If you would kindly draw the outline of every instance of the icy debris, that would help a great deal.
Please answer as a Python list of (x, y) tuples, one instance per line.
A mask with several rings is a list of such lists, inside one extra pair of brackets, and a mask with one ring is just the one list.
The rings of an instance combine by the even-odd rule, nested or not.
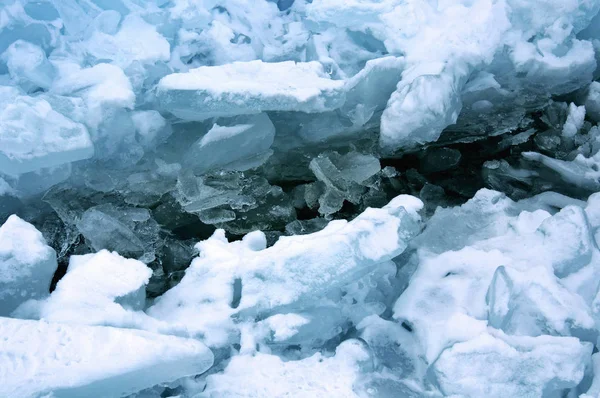
[(592, 347), (591, 343), (582, 343), (576, 338), (547, 336), (533, 337), (524, 337), (508, 336), (501, 332), (490, 329), (467, 342), (458, 343), (444, 351), (433, 365), (433, 372), (442, 392), (446, 395), (456, 394), (466, 397), (504, 397), (508, 396), (531, 397), (538, 397), (560, 392), (569, 388), (576, 387), (582, 379), (591, 354)]
[[(377, 269), (378, 265), (400, 254), (407, 247), (407, 243), (419, 230), (419, 217), (416, 212), (422, 207), (422, 203), (414, 197), (400, 195), (382, 209), (368, 209), (351, 222), (341, 220), (333, 221), (323, 230), (309, 235), (282, 237), (270, 248), (265, 249), (266, 241), (263, 232), (254, 232), (246, 235), (242, 241), (228, 243), (223, 230), (218, 230), (211, 238), (196, 245), (201, 255), (194, 260), (180, 284), (164, 294), (149, 311), (149, 315), (173, 324), (179, 323), (186, 325), (188, 329), (204, 332), (209, 345), (223, 345), (228, 337), (222, 332), (232, 328), (232, 315), (243, 318), (276, 310), (286, 306), (305, 306), (316, 298), (354, 281), (358, 278)], [(191, 315), (197, 313), (213, 314), (202, 318)], [(232, 298), (241, 295), (237, 301)]]
[(0, 361), (3, 365), (0, 374), (0, 395), (26, 398), (43, 396), (49, 394), (56, 397), (70, 397), (93, 396), (111, 397), (131, 394), (159, 383), (171, 382), (185, 376), (200, 374), (213, 365), (213, 355), (209, 349), (197, 340), (161, 335), (140, 331), (94, 326), (67, 325), (42, 321), (35, 321), (0, 318)]
[(11, 215), (0, 228), (0, 316), (7, 316), (20, 304), (29, 299), (42, 299), (49, 294), (50, 282), (57, 267), (56, 254), (54, 250), (48, 246), (41, 233), (32, 226), (15, 215)]
[(335, 356), (328, 358), (319, 353), (303, 360), (283, 362), (278, 356), (259, 353), (253, 356), (249, 355), (240, 355), (233, 357), (223, 373), (209, 376), (206, 389), (199, 397), (221, 397), (225, 396), (248, 397), (273, 397), (277, 396), (351, 398), (359, 396), (354, 393), (352, 386), (357, 380), (363, 368), (368, 368), (369, 354), (361, 342), (357, 340), (347, 340), (337, 347)]
[(75, 224), (77, 228), (95, 250), (107, 249), (121, 254), (128, 257), (136, 258), (146, 263), (152, 262), (155, 258), (155, 245), (158, 238), (159, 226), (146, 208), (118, 207), (107, 203), (89, 208), (82, 214), (80, 219)]
[(75, 161), (90, 158), (94, 153), (94, 148), (86, 127), (56, 111), (54, 106), (42, 97), (32, 97), (20, 94), (18, 90), (11, 87), (0, 86), (0, 172), (9, 175), (14, 176), (44, 168), (51, 167)]
[(285, 111), (322, 112), (338, 108), (343, 105), (345, 99), (344, 82), (329, 79), (323, 69), (322, 65), (316, 62), (300, 63), (289, 61), (277, 63), (268, 63), (260, 61), (238, 62), (221, 66), (196, 68), (186, 73), (172, 74), (163, 78), (158, 85), (157, 95), (161, 108), (185, 120), (202, 120), (218, 116), (233, 116), (243, 114), (255, 114), (267, 111)]

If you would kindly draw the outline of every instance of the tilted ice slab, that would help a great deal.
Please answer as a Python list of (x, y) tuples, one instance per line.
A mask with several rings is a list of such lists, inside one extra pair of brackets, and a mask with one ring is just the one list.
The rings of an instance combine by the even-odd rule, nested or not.
[(218, 66), (205, 66), (193, 69), (186, 73), (176, 73), (166, 76), (159, 82), (156, 95), (161, 108), (185, 120), (205, 120), (213, 117), (260, 113), (264, 111), (297, 111), (311, 113), (333, 110), (343, 105), (345, 98), (344, 81), (330, 79), (319, 62), (298, 63), (291, 61), (270, 63), (259, 61), (239, 62)]
[(263, 163), (272, 153), (270, 149), (275, 135), (275, 128), (267, 115), (263, 113), (258, 115), (246, 116), (239, 116), (234, 118), (220, 119), (213, 126), (203, 137), (194, 142), (185, 154), (182, 164), (185, 169), (191, 169), (199, 175), (209, 170), (222, 168), (243, 171), (257, 166)]
[(90, 158), (94, 153), (94, 148), (86, 127), (66, 117), (62, 114), (54, 110), (52, 105), (44, 98), (20, 95), (19, 91), (11, 87), (0, 86), (0, 172), (15, 176), (28, 172), (47, 167), (51, 167), (75, 161)]
[(206, 346), (196, 340), (161, 335), (140, 331), (108, 327), (67, 325), (42, 321), (35, 321), (0, 318), (0, 396), (29, 398), (51, 393), (57, 398), (94, 397), (111, 397), (127, 395), (160, 383), (173, 381), (179, 378), (204, 372), (213, 365), (213, 354)]
[(56, 252), (48, 245), (40, 232), (30, 224), (13, 215), (0, 227), (0, 316), (7, 316), (20, 304), (29, 299), (41, 299), (48, 295), (52, 277), (57, 267)]
[(409, 240), (420, 231), (418, 211), (422, 206), (422, 202), (413, 197), (402, 194), (380, 209), (368, 209), (352, 221), (338, 220), (330, 222), (326, 228), (310, 235), (283, 237), (270, 248), (265, 249), (266, 241), (263, 232), (254, 232), (246, 235), (242, 241), (229, 243), (220, 229), (209, 239), (198, 244), (200, 256), (194, 260), (180, 284), (164, 294), (148, 312), (152, 316), (173, 324), (185, 324), (190, 331), (204, 332), (208, 345), (226, 343), (227, 336), (222, 332), (232, 328), (232, 315), (242, 318), (275, 310), (285, 306), (301, 306), (332, 289), (345, 285), (372, 271), (381, 263), (393, 258), (404, 251)]

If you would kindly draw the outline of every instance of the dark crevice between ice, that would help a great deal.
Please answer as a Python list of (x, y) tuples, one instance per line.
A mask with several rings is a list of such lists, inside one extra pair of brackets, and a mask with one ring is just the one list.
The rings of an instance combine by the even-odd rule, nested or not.
[[(563, 159), (569, 147), (557, 138), (560, 134), (549, 126), (549, 120), (555, 120), (563, 110), (550, 108), (531, 113), (524, 127), (502, 135), (460, 138), (451, 126), (437, 142), (409, 153), (381, 156), (371, 132), (359, 141), (314, 146), (288, 152), (277, 150), (263, 166), (243, 172), (213, 170), (198, 174), (182, 173), (178, 176), (148, 180), (151, 199), (119, 186), (110, 192), (102, 192), (83, 175), (75, 175), (69, 180), (25, 201), (10, 197), (0, 199), (0, 223), (14, 212), (37, 227), (58, 254), (59, 267), (52, 282), (51, 291), (65, 273), (69, 255), (91, 253), (104, 247), (146, 262), (154, 271), (147, 290), (148, 298), (157, 297), (179, 282), (194, 255), (194, 244), (212, 235), (217, 228), (224, 228), (229, 241), (238, 240), (255, 229), (265, 231), (268, 245), (272, 245), (280, 236), (311, 233), (322, 229), (331, 219), (351, 220), (368, 207), (381, 207), (398, 194), (410, 194), (421, 198), (425, 204), (424, 216), (432, 215), (437, 206), (454, 206), (464, 203), (483, 187), (499, 190), (517, 201), (549, 189), (583, 199), (588, 193), (561, 181), (552, 171), (537, 170), (535, 179), (517, 179), (510, 168), (527, 167), (534, 171), (536, 166), (524, 163), (522, 153), (530, 150)], [(106, 170), (105, 174), (116, 173), (112, 180), (128, 179), (127, 172)]]

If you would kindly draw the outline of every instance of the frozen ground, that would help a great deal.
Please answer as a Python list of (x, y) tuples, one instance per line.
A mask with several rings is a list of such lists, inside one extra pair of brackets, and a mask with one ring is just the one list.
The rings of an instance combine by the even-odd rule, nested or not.
[(125, 397), (137, 398), (266, 397), (542, 397), (547, 398), (600, 397), (600, 76), (600, 0), (0, 0), (0, 397)]

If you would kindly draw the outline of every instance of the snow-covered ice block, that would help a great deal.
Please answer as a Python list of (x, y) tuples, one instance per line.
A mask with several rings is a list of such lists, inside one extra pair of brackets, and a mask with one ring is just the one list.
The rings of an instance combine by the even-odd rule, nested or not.
[[(201, 256), (194, 260), (180, 284), (164, 294), (149, 311), (150, 316), (175, 324), (184, 323), (190, 330), (204, 331), (210, 344), (223, 344), (227, 338), (222, 331), (231, 328), (231, 315), (243, 318), (287, 306), (304, 305), (332, 290), (350, 283), (374, 270), (382, 263), (393, 258), (405, 250), (409, 242), (420, 230), (418, 211), (422, 206), (422, 201), (410, 196), (400, 195), (381, 209), (370, 208), (350, 222), (339, 220), (330, 222), (326, 228), (313, 234), (283, 237), (270, 248), (265, 249), (266, 241), (263, 232), (251, 232), (241, 241), (229, 243), (220, 229), (209, 239), (197, 244)], [(212, 314), (203, 317), (197, 314)]]
[(42, 235), (35, 227), (12, 214), (0, 228), (0, 316), (7, 316), (20, 304), (29, 299), (41, 299), (49, 294), (50, 282), (57, 267), (56, 252), (48, 246)]
[(146, 63), (150, 64), (160, 61), (168, 61), (170, 57), (170, 46), (168, 41), (160, 34), (156, 31), (156, 27), (149, 24), (140, 17), (136, 15), (128, 15), (123, 21), (118, 32), (113, 35), (99, 31), (95, 31), (89, 39), (83, 43), (88, 54), (100, 60), (109, 60), (120, 67), (125, 69), (134, 62)]
[(582, 297), (571, 292), (554, 277), (543, 269), (535, 267), (522, 272), (500, 266), (496, 270), (487, 294), (487, 303), (489, 307), (489, 325), (501, 330), (511, 335), (523, 335), (536, 336), (545, 334), (566, 336), (573, 335), (582, 339), (595, 342), (597, 335), (593, 318), (590, 309)]
[(436, 141), (444, 128), (456, 122), (462, 107), (460, 92), (466, 80), (465, 70), (454, 70), (448, 65), (441, 63), (432, 63), (414, 67), (404, 72), (402, 79), (398, 84), (397, 90), (393, 93), (382, 116), (380, 143), (385, 148), (410, 148), (423, 144)]
[(126, 259), (113, 252), (103, 250), (97, 253), (71, 257), (67, 273), (59, 282), (49, 298), (42, 301), (31, 301), (27, 302), (17, 309), (13, 315), (17, 317), (41, 319), (53, 322), (95, 325), (109, 325), (123, 327), (141, 326), (146, 317), (141, 313), (134, 312), (143, 309), (145, 302), (145, 286), (153, 272), (144, 263), (131, 259)]
[(155, 334), (142, 331), (96, 326), (67, 325), (48, 322), (0, 318), (0, 395), (6, 397), (34, 398), (49, 395), (58, 398), (93, 397), (114, 397), (127, 395), (158, 384), (173, 381), (182, 377), (203, 373), (213, 365), (213, 354), (207, 347), (197, 340)]
[(244, 116), (223, 120), (218, 120), (209, 131), (192, 145), (184, 156), (183, 167), (193, 169), (198, 175), (212, 169), (221, 168), (243, 171), (261, 165), (271, 153), (270, 149), (275, 136), (275, 128), (269, 118), (264, 112), (258, 115)]
[(15, 88), (0, 86), (0, 172), (14, 176), (43, 168), (55, 166), (79, 160), (90, 158), (94, 153), (94, 148), (86, 127), (80, 123), (74, 121), (54, 110), (50, 103), (41, 97), (32, 97), (21, 95)]
[(81, 97), (87, 106), (87, 110), (85, 124), (91, 128), (97, 128), (107, 117), (107, 109), (116, 108), (134, 109), (136, 97), (130, 81), (121, 68), (115, 65), (104, 63), (98, 64), (89, 68), (81, 68), (77, 65), (66, 63), (59, 67), (59, 76), (51, 88), (51, 92), (62, 95)]
[(326, 357), (319, 353), (302, 360), (284, 362), (279, 356), (259, 353), (253, 356), (249, 355), (241, 355), (233, 357), (223, 373), (208, 376), (206, 389), (199, 397), (209, 398), (226, 397), (281, 397), (288, 396), (308, 398), (347, 398), (358, 397), (352, 389), (353, 385), (362, 373), (362, 369), (370, 359), (368, 352), (359, 340), (347, 340), (337, 347), (335, 357)]
[(38, 46), (23, 40), (18, 40), (11, 44), (8, 48), (2, 55), (2, 59), (6, 62), (10, 75), (13, 80), (27, 91), (32, 91), (40, 87), (45, 90), (49, 89), (55, 77), (56, 73), (54, 66), (49, 62), (43, 49)]
[(186, 73), (175, 73), (162, 78), (158, 85), (157, 96), (161, 108), (185, 120), (202, 120), (214, 117), (261, 113), (265, 111), (298, 111), (312, 113), (333, 110), (343, 105), (345, 98), (344, 81), (330, 79), (319, 62), (298, 63), (291, 61), (269, 63), (258, 61), (236, 62), (220, 66), (205, 66), (193, 69)]
[[(476, 327), (457, 327), (467, 319), (489, 320), (490, 324), (511, 333), (533, 336), (543, 334), (572, 335), (593, 341), (596, 335), (589, 303), (578, 295), (580, 280), (597, 278), (595, 274), (582, 277), (579, 272), (592, 272), (594, 245), (584, 211), (580, 206), (568, 205), (554, 215), (542, 209), (531, 212), (522, 210), (528, 203), (515, 202), (496, 192), (482, 189), (472, 200), (457, 208), (438, 209), (430, 221), (424, 233), (412, 241), (417, 250), (415, 258), (418, 266), (407, 288), (394, 305), (394, 319), (411, 325), (427, 360), (432, 362), (443, 349), (455, 343), (472, 338)], [(562, 278), (572, 277), (574, 281), (567, 283)]]
[(490, 328), (479, 336), (468, 341), (456, 344), (442, 353), (433, 366), (433, 372), (443, 394), (470, 398), (483, 397), (541, 397), (559, 393), (563, 390), (577, 386), (584, 376), (586, 366), (588, 366), (593, 346), (589, 343), (581, 343), (577, 338), (548, 336), (530, 337), (509, 336)]

